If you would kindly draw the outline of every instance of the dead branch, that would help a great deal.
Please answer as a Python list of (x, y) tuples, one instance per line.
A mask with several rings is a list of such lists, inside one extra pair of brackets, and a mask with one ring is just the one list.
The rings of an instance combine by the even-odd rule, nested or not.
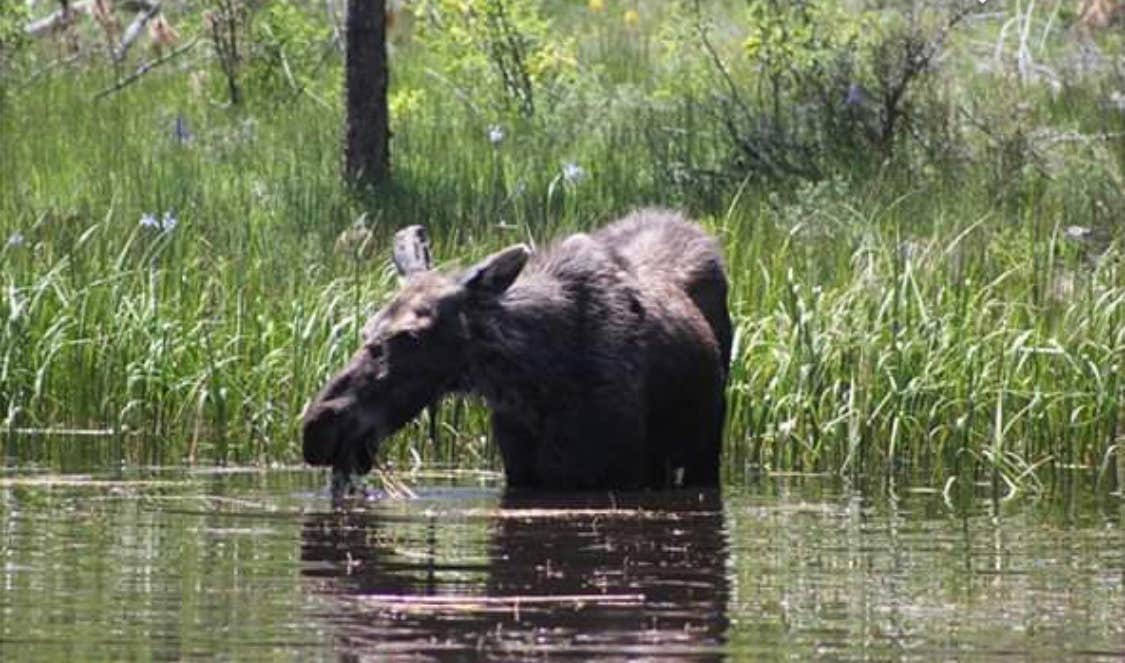
[[(60, 9), (40, 19), (33, 21), (25, 26), (25, 34), (31, 37), (39, 37), (52, 32), (56, 27), (60, 27), (73, 19), (74, 15), (90, 12), (95, 0), (81, 0), (72, 4), (68, 8)], [(149, 0), (127, 0), (119, 5), (124, 9), (142, 12), (149, 10), (155, 4)]]
[(113, 50), (113, 59), (118, 62), (122, 61), (130, 48), (143, 31), (146, 24), (160, 12), (161, 7), (159, 2), (155, 2), (145, 10), (141, 11), (135, 18), (125, 31), (118, 46)]
[(98, 92), (93, 98), (95, 101), (118, 91), (130, 85), (157, 67), (175, 58), (194, 47), (199, 40), (196, 38), (179, 48), (162, 57), (146, 62), (137, 68), (132, 74), (118, 81), (113, 85)]

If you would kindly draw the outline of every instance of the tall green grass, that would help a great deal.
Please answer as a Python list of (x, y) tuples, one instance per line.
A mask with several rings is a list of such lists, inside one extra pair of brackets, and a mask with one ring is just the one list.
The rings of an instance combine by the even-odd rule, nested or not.
[[(737, 336), (730, 386), (726, 460), (730, 478), (766, 470), (902, 476), (942, 489), (984, 481), (1010, 495), (1076, 473), (1108, 486), (1116, 481), (1125, 397), (1125, 279), (1119, 230), (1121, 163), (1084, 150), (1049, 177), (980, 160), (942, 170), (863, 158), (818, 184), (670, 174), (670, 162), (719, 168), (724, 157), (721, 127), (700, 100), (683, 99), (654, 107), (621, 95), (608, 108), (565, 108), (548, 120), (485, 116), (453, 99), (423, 54), (406, 47), (395, 54), (395, 92), (418, 91), (394, 119), (394, 184), (375, 192), (352, 192), (339, 181), (340, 98), (267, 97), (235, 110), (191, 93), (186, 71), (160, 71), (99, 103), (90, 99), (108, 80), (101, 68), (60, 71), (7, 94), (0, 122), (0, 239), (18, 236), (0, 250), (0, 412), (7, 452), (41, 457), (49, 445), (41, 429), (109, 429), (117, 457), (131, 462), (294, 461), (299, 457), (299, 417), (306, 401), (355, 348), (360, 325), (396, 285), (385, 255), (392, 231), (411, 222), (429, 225), (439, 261), (467, 260), (510, 242), (548, 239), (603, 222), (639, 204), (685, 207), (722, 238), (728, 259)], [(442, 408), (443, 445), (426, 444), (422, 424), (408, 429), (386, 451), (394, 459), (495, 464), (479, 404)], [(595, 32), (583, 46), (583, 58), (604, 59), (613, 84), (645, 86), (645, 67), (658, 76), (646, 41), (628, 58), (607, 33)], [(1067, 107), (1038, 96), (1060, 127), (1106, 124), (1099, 103), (1076, 101)], [(364, 251), (337, 239), (362, 213), (370, 222)], [(173, 229), (144, 227), (145, 214), (176, 217)], [(1104, 237), (1095, 245), (1067, 230), (1071, 225), (1093, 228)], [(564, 163), (581, 165), (587, 177), (572, 183), (561, 177)], [(499, 120), (506, 134), (499, 146), (489, 143), (487, 129)], [(178, 116), (192, 135), (186, 143), (174, 135)]]

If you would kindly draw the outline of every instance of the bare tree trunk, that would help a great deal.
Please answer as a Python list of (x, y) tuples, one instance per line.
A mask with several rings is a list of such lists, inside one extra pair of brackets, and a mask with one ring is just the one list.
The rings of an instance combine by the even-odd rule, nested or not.
[(388, 75), (386, 61), (386, 0), (348, 0), (346, 20), (346, 99), (345, 176), (354, 183), (372, 184), (385, 181), (389, 175), (389, 137), (387, 95)]

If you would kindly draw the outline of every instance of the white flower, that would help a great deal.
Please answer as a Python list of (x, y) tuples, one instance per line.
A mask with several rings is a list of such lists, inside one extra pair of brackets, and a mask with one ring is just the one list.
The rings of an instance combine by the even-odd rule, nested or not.
[(161, 224), (161, 227), (164, 231), (169, 232), (175, 228), (178, 223), (178, 218), (170, 211), (164, 214)]
[(14, 248), (22, 246), (25, 242), (25, 238), (21, 233), (17, 231), (12, 233), (9, 237), (6, 244), (10, 248)]
[(140, 217), (139, 225), (144, 228), (160, 229), (161, 224), (154, 214), (149, 213), (145, 213)]
[(1075, 225), (1070, 225), (1065, 228), (1065, 236), (1071, 239), (1081, 240), (1088, 238), (1092, 233), (1092, 229)]
[(497, 146), (504, 140), (505, 136), (503, 128), (499, 125), (491, 125), (488, 130), (488, 138), (492, 145)]
[(579, 182), (586, 178), (586, 171), (575, 163), (569, 162), (563, 165), (562, 174), (567, 183), (574, 184)]

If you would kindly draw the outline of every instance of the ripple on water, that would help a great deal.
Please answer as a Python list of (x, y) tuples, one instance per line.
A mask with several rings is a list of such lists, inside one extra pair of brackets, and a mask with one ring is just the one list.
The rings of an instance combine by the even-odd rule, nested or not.
[(325, 493), (324, 474), (290, 469), (225, 468), (221, 471), (147, 468), (113, 477), (6, 473), (0, 476), (0, 636), (6, 659), (42, 658), (334, 657), (343, 652), (375, 657), (534, 659), (545, 657), (717, 659), (725, 657), (936, 658), (1007, 656), (1051, 659), (1084, 656), (1110, 659), (1125, 655), (1125, 566), (1121, 504), (1053, 511), (1025, 503), (953, 516), (934, 493), (908, 493), (900, 499), (843, 491), (828, 481), (770, 480), (718, 494), (693, 492), (551, 496), (502, 495), (493, 476), (426, 477), (417, 500), (359, 501), (334, 510)]

